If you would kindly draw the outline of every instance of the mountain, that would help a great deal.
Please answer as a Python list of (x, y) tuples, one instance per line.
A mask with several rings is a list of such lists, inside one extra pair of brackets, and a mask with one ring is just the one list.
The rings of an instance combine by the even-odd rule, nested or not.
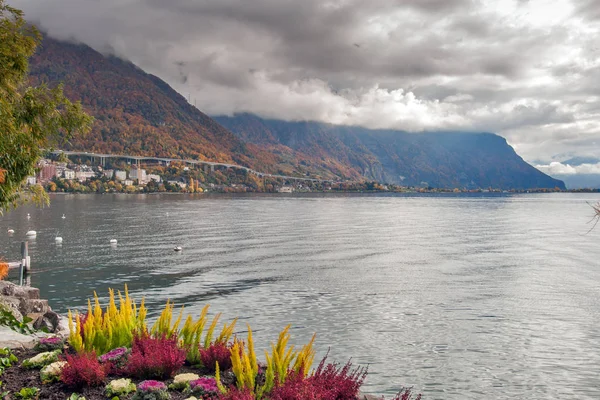
[(237, 114), (233, 116), (218, 116), (214, 119), (233, 132), (242, 140), (262, 146), (272, 151), (283, 148), (290, 149), (296, 157), (304, 159), (308, 168), (335, 168), (339, 165), (368, 179), (411, 186), (449, 187), (518, 189), (566, 187), (562, 181), (552, 178), (525, 162), (503, 138), (491, 133), (438, 132), (413, 134), (394, 130), (372, 130), (359, 127), (341, 126), (312, 122), (290, 122), (275, 120), (266, 120), (250, 114)]
[(65, 94), (72, 100), (80, 100), (87, 112), (95, 117), (93, 129), (88, 135), (74, 137), (67, 149), (123, 154), (163, 156), (176, 158), (185, 157), (242, 164), (259, 169), (272, 167), (277, 162), (277, 158), (255, 146), (246, 144), (226, 129), (188, 103), (184, 98), (158, 77), (146, 73), (131, 63), (113, 56), (105, 56), (85, 45), (58, 41), (46, 36), (37, 52), (30, 60), (30, 75), (32, 84), (48, 83), (51, 87), (63, 81)]
[(63, 81), (65, 94), (72, 100), (80, 100), (87, 111), (96, 118), (91, 134), (74, 137), (65, 149), (124, 154), (193, 158), (241, 164), (261, 171), (286, 175), (298, 175), (334, 179), (340, 178), (358, 180), (365, 179), (414, 186), (521, 189), (565, 187), (561, 181), (550, 178), (523, 161), (501, 137), (488, 133), (430, 133), (414, 134), (391, 130), (371, 130), (359, 127), (339, 126), (313, 122), (291, 122), (263, 119), (251, 114), (241, 114), (230, 117), (209, 117), (191, 105), (164, 81), (117, 57), (103, 55), (85, 45), (60, 41), (45, 37), (38, 51), (30, 61), (31, 84), (48, 83), (51, 87)]

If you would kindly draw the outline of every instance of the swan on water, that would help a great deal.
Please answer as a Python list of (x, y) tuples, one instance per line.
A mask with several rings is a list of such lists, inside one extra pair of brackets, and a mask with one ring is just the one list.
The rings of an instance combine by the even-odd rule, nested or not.
[(30, 215), (29, 212), (27, 215), (27, 219), (30, 219)]
[(14, 234), (14, 230), (10, 228), (7, 230), (8, 235), (9, 234), (10, 235)]
[(31, 231), (27, 231), (26, 234), (27, 237), (36, 237), (37, 233), (35, 230), (29, 230)]
[(61, 218), (64, 219), (67, 217), (65, 215), (64, 212)]
[(117, 239), (111, 239), (110, 242), (112, 244), (117, 244)]
[(55, 243), (58, 244), (62, 244), (63, 240), (63, 238), (58, 236), (59, 237), (55, 237)]
[(182, 251), (182, 247), (180, 246), (176, 246), (173, 250), (177, 252)]

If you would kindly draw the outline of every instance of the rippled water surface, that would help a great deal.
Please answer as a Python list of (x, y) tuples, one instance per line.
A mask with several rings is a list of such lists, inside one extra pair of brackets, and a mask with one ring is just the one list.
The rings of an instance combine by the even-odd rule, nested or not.
[[(239, 332), (243, 332), (246, 321), (254, 328), (258, 348), (264, 348), (286, 324), (292, 324), (292, 340), (302, 345), (317, 331), (318, 357), (331, 348), (330, 357), (370, 365), (365, 391), (387, 395), (401, 386), (413, 386), (428, 399), (600, 399), (600, 226), (586, 236), (592, 211), (587, 203), (598, 199), (591, 195), (559, 194), (555, 195), (477, 196), (293, 196), (188, 197), (181, 195), (153, 195), (53, 196), (50, 209), (24, 207), (0, 217), (0, 256), (16, 260), (27, 229), (35, 229), (39, 235), (30, 245), (34, 271), (31, 281), (59, 312), (83, 305), (94, 289), (103, 297), (108, 287), (121, 288), (126, 283), (137, 298), (145, 297), (153, 310), (170, 298), (196, 315), (207, 302), (213, 312), (223, 312), (225, 320), (240, 316)], [(53, 239), (62, 235), (64, 244), (57, 248)], [(108, 245), (111, 238), (119, 239), (117, 248)], [(8, 226), (16, 230), (13, 237), (6, 236)], [(184, 247), (180, 254), (171, 250), (177, 245)]]

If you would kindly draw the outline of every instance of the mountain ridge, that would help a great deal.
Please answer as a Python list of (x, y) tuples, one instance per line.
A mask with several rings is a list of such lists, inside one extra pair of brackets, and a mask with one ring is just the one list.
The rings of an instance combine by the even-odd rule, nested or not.
[[(381, 182), (415, 186), (517, 189), (548, 188), (565, 188), (562, 181), (552, 178), (525, 162), (501, 136), (487, 132), (436, 132), (414, 133), (388, 129), (376, 130), (353, 126), (334, 125), (317, 122), (290, 122), (261, 118), (252, 114), (243, 113), (232, 116), (213, 116), (216, 120), (243, 140), (273, 149), (280, 146), (288, 147), (299, 154), (311, 153), (314, 148), (319, 148), (319, 156), (345, 164), (349, 163), (366, 179), (373, 179)], [(317, 146), (316, 142), (331, 144), (327, 146)]]
[(432, 133), (414, 134), (393, 130), (371, 130), (359, 127), (333, 125), (308, 121), (293, 122), (263, 119), (251, 114), (240, 114), (230, 117), (217, 116), (212, 118), (198, 110), (160, 78), (147, 73), (132, 63), (114, 56), (104, 56), (86, 45), (59, 41), (46, 36), (30, 63), (31, 84), (47, 83), (52, 86), (64, 81), (64, 92), (71, 100), (80, 100), (87, 111), (96, 118), (91, 134), (75, 137), (66, 149), (99, 152), (195, 159), (238, 164), (268, 173), (330, 179), (373, 180), (410, 186), (523, 189), (565, 187), (562, 182), (549, 177), (523, 161), (501, 137), (488, 133)]

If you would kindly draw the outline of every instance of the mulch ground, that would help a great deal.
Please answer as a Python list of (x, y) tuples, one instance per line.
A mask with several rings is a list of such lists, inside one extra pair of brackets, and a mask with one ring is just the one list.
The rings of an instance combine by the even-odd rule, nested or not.
[[(17, 400), (15, 393), (19, 392), (22, 388), (29, 388), (36, 387), (40, 390), (38, 399), (49, 400), (65, 400), (73, 393), (77, 393), (83, 396), (88, 400), (107, 400), (104, 391), (104, 387), (110, 380), (122, 378), (119, 376), (114, 376), (110, 375), (103, 386), (91, 388), (85, 388), (79, 391), (75, 391), (60, 382), (48, 384), (42, 384), (39, 369), (28, 369), (21, 367), (21, 361), (34, 356), (40, 352), (29, 350), (16, 350), (12, 352), (19, 358), (18, 364), (6, 369), (0, 379), (3, 383), (0, 393), (7, 391), (11, 392), (3, 400)], [(192, 372), (201, 376), (207, 372), (189, 366), (185, 366), (177, 373), (183, 373)], [(169, 390), (172, 400), (181, 400), (190, 397), (176, 391)], [(142, 381), (133, 379), (131, 381), (137, 384)], [(166, 381), (167, 385), (172, 382)], [(127, 397), (121, 397), (122, 400)]]

